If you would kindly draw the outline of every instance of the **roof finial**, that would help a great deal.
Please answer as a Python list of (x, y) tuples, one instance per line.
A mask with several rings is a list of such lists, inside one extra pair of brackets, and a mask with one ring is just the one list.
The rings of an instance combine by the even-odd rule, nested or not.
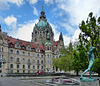
[(42, 12), (43, 10), (43, 4), (42, 6)]

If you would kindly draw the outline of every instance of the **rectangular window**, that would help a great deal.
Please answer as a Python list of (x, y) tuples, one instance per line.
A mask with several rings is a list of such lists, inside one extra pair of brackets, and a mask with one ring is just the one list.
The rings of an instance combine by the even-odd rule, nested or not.
[(39, 66), (37, 66), (37, 69), (39, 69)]
[(43, 69), (43, 66), (41, 66), (41, 69)]
[(2, 65), (0, 62), (0, 67), (1, 69)]
[(35, 66), (33, 64), (33, 69), (35, 69)]
[(33, 57), (35, 57), (35, 54), (33, 54)]
[(33, 58), (33, 63), (35, 63), (35, 60)]
[(25, 62), (25, 58), (24, 59), (23, 57), (22, 62)]
[(10, 57), (10, 61), (13, 61), (13, 57)]
[(30, 73), (30, 70), (28, 70), (28, 73)]
[(37, 57), (39, 57), (39, 54), (37, 54)]

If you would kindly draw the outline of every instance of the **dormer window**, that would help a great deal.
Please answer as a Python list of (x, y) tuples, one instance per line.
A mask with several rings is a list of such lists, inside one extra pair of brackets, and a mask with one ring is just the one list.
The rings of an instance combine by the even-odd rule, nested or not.
[(32, 48), (33, 51), (36, 49)]
[(25, 46), (22, 46), (22, 49), (25, 49)]
[(28, 47), (28, 50), (30, 50), (30, 47)]
[(13, 47), (14, 46), (11, 42), (10, 46)]
[(17, 43), (17, 48), (19, 48), (19, 45)]
[(28, 51), (28, 56), (30, 56), (30, 53)]

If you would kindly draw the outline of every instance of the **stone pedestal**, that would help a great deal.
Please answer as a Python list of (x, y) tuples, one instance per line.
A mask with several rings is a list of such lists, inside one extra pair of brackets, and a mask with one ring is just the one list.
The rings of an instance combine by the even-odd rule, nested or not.
[(88, 82), (84, 82), (80, 81), (80, 86), (99, 86), (99, 81), (97, 80), (98, 81)]

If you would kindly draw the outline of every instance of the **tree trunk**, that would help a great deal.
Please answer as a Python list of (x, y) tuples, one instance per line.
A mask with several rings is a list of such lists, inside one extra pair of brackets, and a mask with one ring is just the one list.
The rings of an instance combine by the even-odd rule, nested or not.
[(79, 76), (78, 70), (77, 72), (76, 70), (76, 75)]

